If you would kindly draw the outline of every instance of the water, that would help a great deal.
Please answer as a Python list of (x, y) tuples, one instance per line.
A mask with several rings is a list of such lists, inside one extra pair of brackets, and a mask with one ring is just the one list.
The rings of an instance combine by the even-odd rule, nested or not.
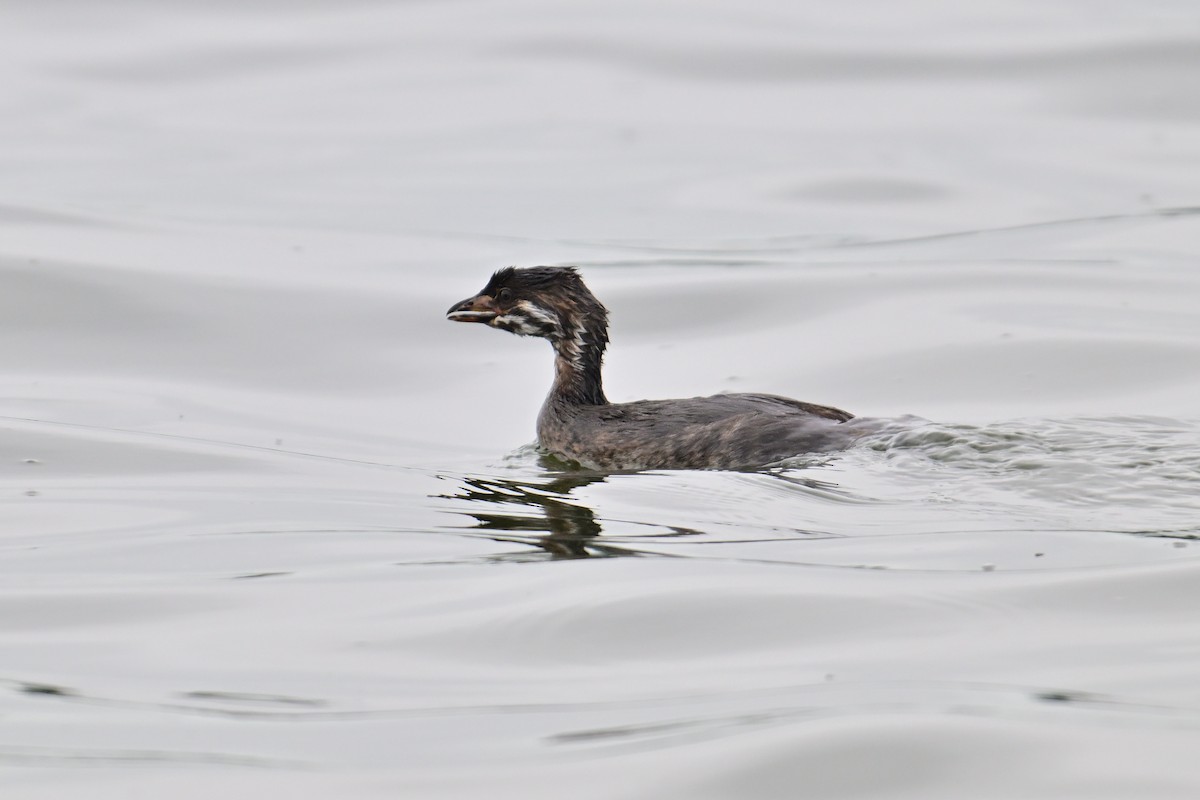
[[(515, 2), (149, 4), (8, 3), (0, 101), (0, 342), (0, 520), (0, 784), (6, 798), (157, 796), (719, 798), (1194, 798), (1200, 789), (1200, 619), (1200, 253), (1197, 18), (1191, 3), (1153, 2), (1096, 11), (1086, 2), (972, 4), (644, 4)], [(501, 265), (575, 263), (614, 315), (606, 388), (614, 401), (750, 390), (780, 393), (892, 421), (862, 446), (757, 472), (602, 474), (564, 470), (528, 444), (551, 370), (546, 344), (445, 322), (443, 312)]]

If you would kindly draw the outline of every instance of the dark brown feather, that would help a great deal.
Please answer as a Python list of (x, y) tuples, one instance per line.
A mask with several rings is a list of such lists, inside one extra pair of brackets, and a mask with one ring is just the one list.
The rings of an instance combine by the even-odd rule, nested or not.
[(513, 332), (547, 338), (555, 349), (555, 381), (540, 413), (537, 426), (539, 445), (552, 453), (589, 467), (611, 470), (709, 468), (714, 469), (754, 468), (797, 455), (845, 448), (863, 433), (849, 423), (855, 416), (839, 409), (766, 394), (729, 394), (681, 399), (610, 404), (603, 393), (601, 367), (608, 338), (606, 309), (588, 289), (573, 267), (508, 268), (497, 271), (479, 295), (494, 300), (501, 313), (491, 324)]

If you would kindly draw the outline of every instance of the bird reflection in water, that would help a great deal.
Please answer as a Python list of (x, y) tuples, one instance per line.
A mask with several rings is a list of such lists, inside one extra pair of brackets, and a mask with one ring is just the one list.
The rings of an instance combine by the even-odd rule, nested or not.
[(463, 500), (495, 507), (515, 508), (511, 513), (501, 509), (461, 512), (477, 521), (473, 529), (487, 534), (494, 541), (533, 545), (545, 552), (498, 556), (500, 560), (540, 560), (547, 555), (555, 559), (569, 559), (642, 555), (635, 550), (597, 542), (602, 528), (592, 509), (569, 497), (571, 492), (586, 485), (606, 481), (605, 473), (552, 473), (543, 481), (467, 477), (462, 479), (462, 489), (454, 494), (441, 495), (443, 499)]
[[(557, 460), (543, 456), (538, 460), (546, 471), (541, 478), (513, 479), (455, 476), (462, 486), (456, 493), (437, 496), (442, 499), (468, 502), (480, 510), (454, 511), (475, 520), (470, 532), (495, 541), (537, 547), (541, 552), (527, 550), (488, 557), (494, 561), (524, 561), (602, 557), (653, 556), (670, 557), (667, 553), (635, 549), (617, 542), (629, 542), (629, 536), (600, 538), (603, 526), (595, 512), (571, 493), (585, 486), (608, 481), (610, 473), (574, 470), (562, 471)], [(783, 481), (807, 493), (834, 496), (843, 494), (836, 484), (779, 469), (759, 472), (766, 477)], [(677, 537), (704, 537), (704, 531), (688, 527), (647, 523), (626, 523), (646, 525), (654, 529), (654, 534), (636, 538), (657, 542)], [(828, 538), (828, 533), (795, 530), (805, 538)]]

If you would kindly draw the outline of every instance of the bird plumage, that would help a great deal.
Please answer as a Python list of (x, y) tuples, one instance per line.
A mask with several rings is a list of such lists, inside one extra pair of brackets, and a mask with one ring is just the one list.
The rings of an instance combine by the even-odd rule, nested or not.
[(480, 293), (451, 307), (447, 315), (452, 320), (484, 323), (514, 333), (547, 338), (556, 352), (554, 383), (537, 419), (538, 443), (548, 451), (590, 467), (613, 470), (706, 468), (721, 469), (758, 467), (800, 454), (846, 447), (857, 436), (841, 424), (854, 419), (853, 415), (838, 409), (766, 394), (727, 394), (681, 399), (609, 403), (603, 391), (601, 367), (608, 340), (608, 311), (584, 284), (576, 269), (569, 267), (506, 268), (496, 272)]

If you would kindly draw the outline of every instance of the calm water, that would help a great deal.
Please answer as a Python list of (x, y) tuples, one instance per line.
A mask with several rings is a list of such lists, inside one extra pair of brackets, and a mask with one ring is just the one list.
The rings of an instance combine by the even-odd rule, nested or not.
[[(585, 798), (1196, 798), (1200, 788), (1200, 212), (1200, 18), (1192, 1), (1127, 4), (1097, 14), (1092, 3), (747, 3), (145, 3), (6, 3), (0, 131), (0, 503), (0, 790), (4, 797)], [(444, 311), (503, 264), (577, 264), (614, 316), (606, 389), (615, 401), (758, 389), (894, 420), (863, 446), (761, 472), (670, 472), (610, 475), (563, 471), (529, 445), (551, 369), (546, 343), (444, 322)]]

